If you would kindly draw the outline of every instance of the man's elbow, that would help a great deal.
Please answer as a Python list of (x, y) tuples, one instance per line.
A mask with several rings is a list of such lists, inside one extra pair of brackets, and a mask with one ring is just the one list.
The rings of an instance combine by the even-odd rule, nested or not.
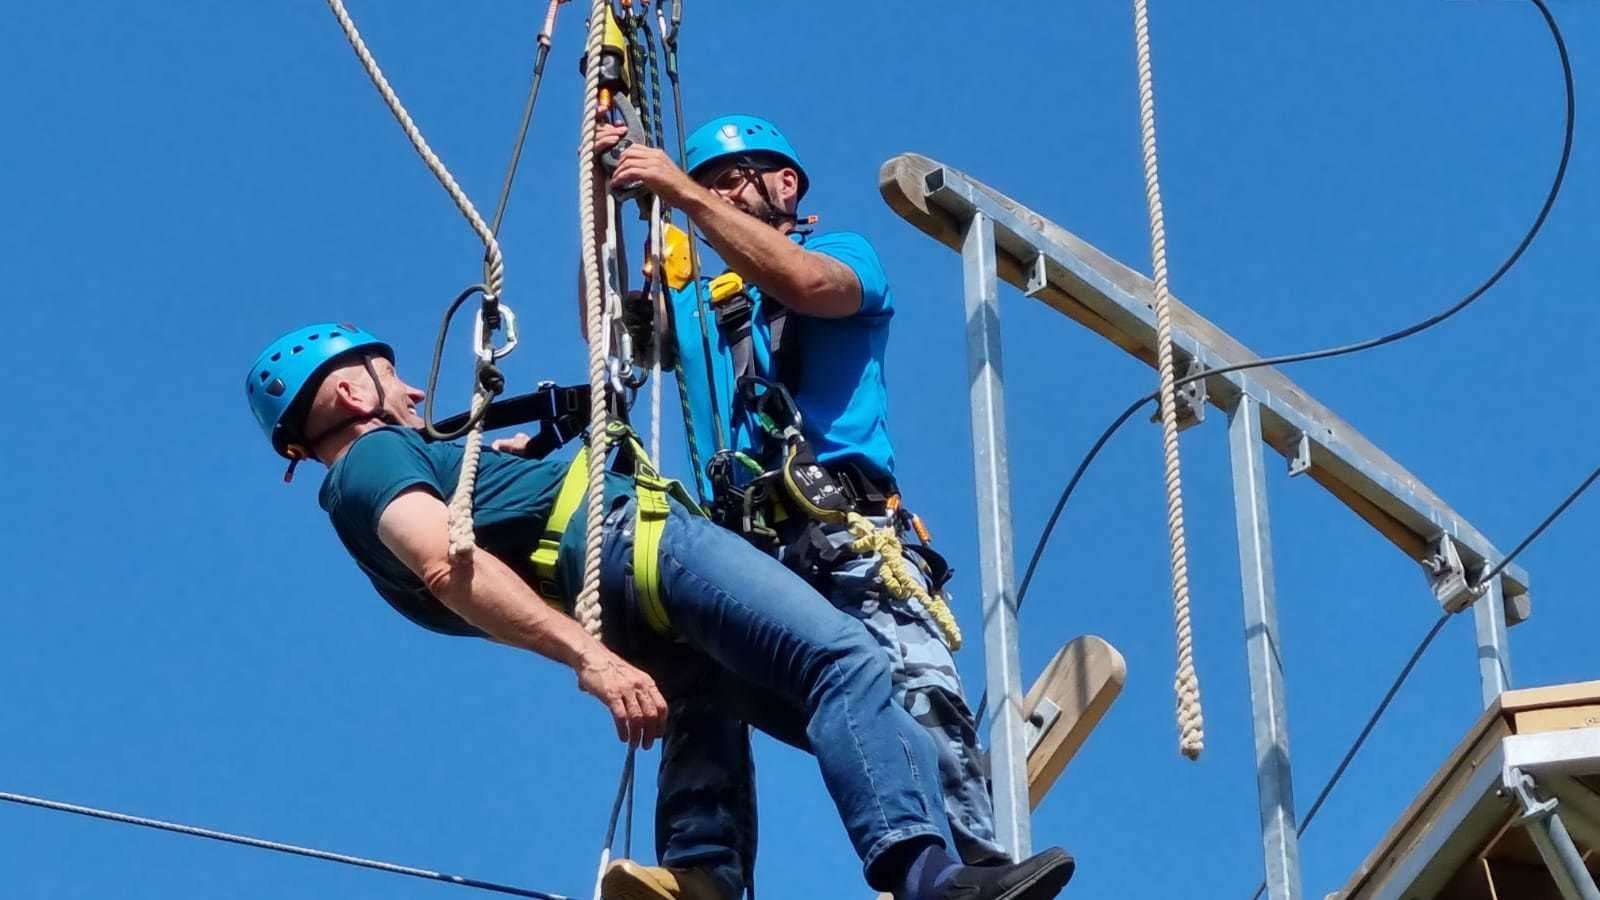
[(424, 563), (419, 576), (427, 590), (436, 598), (443, 600), (451, 595), (451, 590), (456, 585), (455, 568), (447, 558), (441, 558)]

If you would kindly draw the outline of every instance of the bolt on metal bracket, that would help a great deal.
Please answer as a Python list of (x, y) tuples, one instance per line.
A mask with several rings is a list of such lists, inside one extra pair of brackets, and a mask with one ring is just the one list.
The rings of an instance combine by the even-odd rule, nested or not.
[(1062, 712), (1059, 706), (1047, 697), (1041, 699), (1031, 714), (1024, 723), (1026, 746), (1030, 753), (1043, 737), (1061, 716)]
[(1461, 560), (1455, 541), (1447, 534), (1441, 534), (1433, 543), (1430, 554), (1422, 563), (1435, 598), (1448, 613), (1458, 613), (1470, 606), (1480, 595)]
[(1308, 434), (1300, 433), (1296, 440), (1294, 456), (1288, 461), (1288, 474), (1292, 477), (1298, 476), (1310, 470), (1312, 464), (1311, 459), (1311, 443)]
[[(1198, 378), (1177, 388), (1174, 398), (1179, 432), (1204, 422), (1208, 393), (1205, 379)], [(1180, 381), (1205, 372), (1206, 367), (1196, 360), (1190, 359), (1182, 372), (1176, 378)], [(1155, 424), (1160, 422), (1160, 408), (1148, 420)]]

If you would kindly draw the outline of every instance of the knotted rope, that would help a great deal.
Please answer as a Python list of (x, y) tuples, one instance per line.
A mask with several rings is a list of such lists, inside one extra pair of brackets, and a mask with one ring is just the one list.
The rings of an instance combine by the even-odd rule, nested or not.
[(1177, 654), (1175, 686), (1181, 752), (1190, 759), (1197, 759), (1204, 746), (1203, 715), (1198, 677), (1193, 660), (1193, 646), (1179, 454), (1171, 316), (1166, 257), (1166, 239), (1158, 170), (1153, 81), (1148, 21), (1147, 0), (1134, 0), (1143, 160), (1151, 234), (1157, 327), (1160, 417), (1162, 432)]

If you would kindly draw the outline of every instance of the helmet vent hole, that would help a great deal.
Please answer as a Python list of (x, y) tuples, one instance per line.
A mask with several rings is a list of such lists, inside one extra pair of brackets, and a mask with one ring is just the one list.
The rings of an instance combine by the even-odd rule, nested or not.
[(286, 391), (286, 386), (282, 379), (273, 379), (271, 383), (266, 387), (266, 393), (274, 397), (281, 397)]
[(277, 353), (274, 353), (270, 358), (272, 362), (277, 362), (281, 360), (282, 356), (281, 352)]
[(270, 373), (264, 370), (258, 374), (258, 376), (260, 381), (264, 383), (269, 379)]
[(253, 395), (255, 388), (253, 383), (247, 383), (247, 395)]
[(341, 333), (337, 331), (332, 331), (328, 335), (329, 339), (341, 337)]
[(293, 356), (302, 352), (304, 348), (302, 345), (296, 345), (290, 349)]
[(319, 339), (319, 334), (314, 333), (307, 336), (307, 341), (315, 341)]

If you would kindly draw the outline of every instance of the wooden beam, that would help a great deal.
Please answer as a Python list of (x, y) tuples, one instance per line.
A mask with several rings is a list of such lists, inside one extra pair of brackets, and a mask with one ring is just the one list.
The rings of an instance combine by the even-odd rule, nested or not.
[[(1048, 219), (967, 175), (922, 155), (904, 154), (886, 161), (879, 173), (880, 194), (897, 214), (939, 242), (959, 251), (965, 221), (980, 204), (996, 222), (996, 259), (1000, 277), (1145, 362), (1154, 366), (1153, 288), (1150, 281)], [(1262, 404), (1263, 440), (1287, 458), (1293, 458), (1303, 436), (1309, 442), (1311, 476), (1409, 556), (1421, 562), (1441, 533), (1454, 537), (1469, 571), (1500, 558), (1499, 551), (1427, 486), (1275, 368), (1267, 367), (1207, 379), (1208, 398), (1226, 410), (1246, 391)], [(1179, 361), (1195, 360), (1211, 369), (1258, 360), (1256, 353), (1175, 298), (1172, 307)], [(1507, 622), (1518, 623), (1529, 613), (1527, 573), (1513, 564), (1505, 573)]]

